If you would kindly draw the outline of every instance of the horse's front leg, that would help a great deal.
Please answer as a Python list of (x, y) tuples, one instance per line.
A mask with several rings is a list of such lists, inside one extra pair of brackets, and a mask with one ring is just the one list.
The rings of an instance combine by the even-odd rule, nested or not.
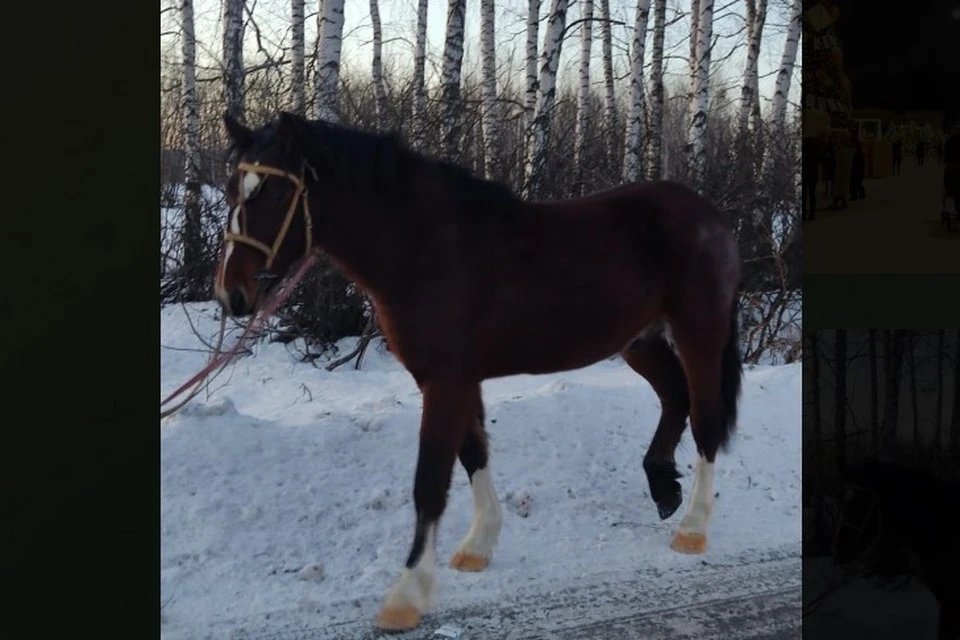
[(431, 606), (435, 579), (436, 557), (436, 531), (438, 522), (444, 510), (454, 464), (471, 420), (477, 419), (472, 411), (476, 385), (429, 381), (421, 384), (423, 395), (423, 409), (418, 460), (415, 478), (414, 495), (416, 522), (413, 544), (405, 566), (398, 581), (389, 593), (378, 617), (378, 626), (384, 630), (401, 631), (413, 629), (419, 625), (421, 614)]

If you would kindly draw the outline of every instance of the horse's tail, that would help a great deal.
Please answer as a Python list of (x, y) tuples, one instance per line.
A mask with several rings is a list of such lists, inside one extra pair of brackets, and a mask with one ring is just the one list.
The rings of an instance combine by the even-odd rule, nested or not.
[(721, 450), (726, 450), (730, 437), (736, 428), (738, 404), (739, 397), (741, 392), (742, 372), (742, 363), (739, 346), (739, 330), (738, 323), (739, 305), (737, 299), (731, 308), (729, 334), (722, 353), (720, 386), (722, 411), (719, 442)]

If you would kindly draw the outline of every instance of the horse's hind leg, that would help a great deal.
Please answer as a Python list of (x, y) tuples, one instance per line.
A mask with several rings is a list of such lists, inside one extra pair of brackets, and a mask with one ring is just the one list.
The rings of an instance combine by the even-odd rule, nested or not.
[(481, 571), (486, 568), (498, 541), (502, 523), (501, 509), (493, 485), (488, 463), (488, 448), (487, 437), (484, 425), (484, 413), (480, 389), (478, 385), (475, 403), (477, 416), (465, 436), (459, 452), (459, 458), (469, 477), (474, 500), (474, 515), (471, 528), (452, 558), (450, 567), (462, 571)]
[(378, 626), (387, 631), (401, 631), (413, 629), (419, 625), (421, 614), (431, 605), (435, 578), (436, 552), (435, 546), (437, 525), (445, 507), (454, 464), (471, 423), (476, 417), (475, 411), (476, 385), (432, 381), (421, 384), (423, 395), (423, 411), (420, 435), (419, 453), (415, 477), (414, 500), (416, 511), (416, 526), (412, 548), (400, 578), (388, 595), (378, 617)]
[(674, 453), (684, 431), (689, 411), (689, 398), (685, 375), (679, 359), (665, 338), (660, 328), (646, 332), (631, 343), (620, 353), (628, 365), (647, 380), (659, 397), (661, 404), (661, 415), (658, 425), (643, 462), (652, 498), (656, 505), (660, 518), (665, 519), (674, 514), (682, 502), (682, 492), (674, 458)]
[(735, 315), (730, 315), (726, 330), (694, 323), (672, 326), (674, 337), (686, 375), (690, 399), (691, 426), (699, 457), (688, 507), (671, 545), (674, 550), (683, 553), (703, 553), (706, 549), (706, 528), (714, 505), (714, 465), (717, 451), (726, 445), (735, 424), (741, 376), (741, 368)]

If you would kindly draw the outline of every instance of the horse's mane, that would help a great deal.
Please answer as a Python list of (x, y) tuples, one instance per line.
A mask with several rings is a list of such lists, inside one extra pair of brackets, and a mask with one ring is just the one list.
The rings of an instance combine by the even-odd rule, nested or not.
[(415, 195), (411, 187), (418, 172), (433, 170), (458, 205), (456, 213), (468, 219), (486, 219), (509, 216), (520, 210), (518, 197), (503, 183), (479, 178), (460, 166), (413, 151), (394, 133), (375, 133), (320, 121), (307, 121), (310, 135), (304, 136), (304, 151), (309, 159), (317, 158), (325, 169), (337, 172), (338, 179), (354, 188), (378, 195), (393, 206), (403, 209), (413, 204)]

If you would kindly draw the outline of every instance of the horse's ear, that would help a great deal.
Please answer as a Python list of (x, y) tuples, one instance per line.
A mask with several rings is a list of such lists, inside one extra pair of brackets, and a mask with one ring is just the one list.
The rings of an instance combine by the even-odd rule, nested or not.
[(277, 128), (277, 138), (281, 141), (284, 151), (289, 154), (298, 153), (300, 148), (300, 138), (305, 128), (306, 122), (302, 117), (296, 114), (284, 111), (280, 111)]
[(228, 113), (224, 113), (224, 123), (228, 134), (232, 142), (234, 147), (240, 150), (247, 148), (250, 144), (252, 136), (252, 131)]

